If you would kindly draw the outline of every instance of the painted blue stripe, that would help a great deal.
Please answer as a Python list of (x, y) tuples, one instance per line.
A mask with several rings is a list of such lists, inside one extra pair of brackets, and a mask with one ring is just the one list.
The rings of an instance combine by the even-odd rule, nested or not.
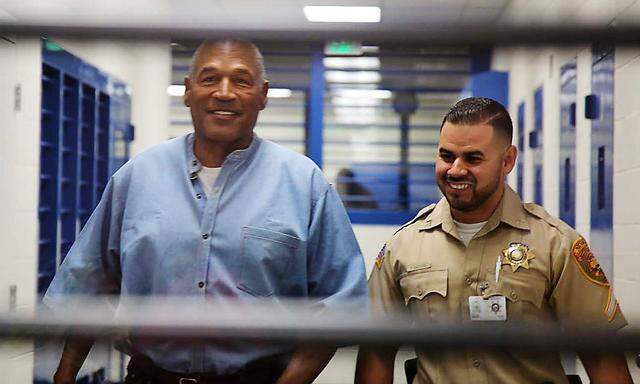
[(324, 101), (325, 83), (323, 59), (324, 55), (321, 47), (316, 47), (312, 55), (310, 78), (310, 84), (308, 98), (308, 110), (307, 143), (306, 154), (311, 159), (321, 168), (323, 164), (323, 139), (324, 117)]

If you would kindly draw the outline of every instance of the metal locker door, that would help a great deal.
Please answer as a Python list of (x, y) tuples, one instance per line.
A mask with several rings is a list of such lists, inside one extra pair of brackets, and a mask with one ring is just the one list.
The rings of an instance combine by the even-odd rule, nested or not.
[(593, 47), (592, 80), (592, 95), (588, 99), (589, 104), (586, 109), (588, 115), (592, 120), (591, 151), (591, 227), (590, 246), (610, 280), (613, 276), (613, 257), (612, 253), (613, 243), (612, 235), (613, 219), (613, 142), (614, 52), (614, 47)]
[(560, 161), (559, 184), (559, 208), (560, 218), (572, 227), (575, 227), (575, 198), (576, 176), (575, 172), (576, 144), (576, 92), (577, 88), (576, 71), (576, 59), (573, 59), (562, 67), (560, 71)]

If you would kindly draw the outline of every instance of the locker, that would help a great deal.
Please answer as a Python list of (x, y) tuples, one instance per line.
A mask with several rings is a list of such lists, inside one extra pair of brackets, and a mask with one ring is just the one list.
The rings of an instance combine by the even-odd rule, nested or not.
[[(129, 88), (122, 82), (104, 73), (67, 52), (54, 42), (44, 39), (42, 43), (40, 175), (39, 200), (38, 204), (39, 232), (38, 293), (44, 294), (55, 274), (57, 268), (64, 259), (75, 240), (78, 233), (99, 201), (106, 186), (109, 176), (129, 158), (129, 142), (132, 137), (130, 119), (131, 113)], [(47, 383), (51, 378), (54, 353), (50, 344), (38, 341), (35, 346), (34, 369), (34, 382)], [(101, 383), (105, 371), (103, 367), (89, 376), (79, 378), (79, 382)], [(99, 352), (98, 364), (109, 366), (109, 353), (104, 353), (103, 348), (96, 348)], [(113, 151), (117, 145), (120, 151)]]
[(525, 157), (524, 159), (525, 151), (525, 105), (523, 101), (518, 105), (517, 114), (517, 125), (518, 129), (517, 140), (518, 155), (517, 170), (517, 191), (521, 198), (525, 197), (524, 196), (524, 167)]
[(543, 89), (542, 87), (537, 88), (534, 94), (534, 125), (533, 129), (530, 133), (529, 140), (529, 145), (533, 150), (534, 192), (534, 201), (536, 204), (543, 205), (543, 159), (544, 157), (543, 144)]
[(573, 59), (563, 66), (560, 71), (560, 161), (559, 184), (559, 208), (560, 218), (572, 227), (575, 227), (575, 199), (576, 177), (575, 171), (576, 147), (576, 89), (577, 85), (576, 74), (576, 59)]
[(612, 253), (613, 245), (612, 231), (613, 223), (613, 141), (614, 55), (614, 47), (593, 47), (592, 76), (592, 92), (591, 103), (592, 107), (591, 164), (591, 229), (590, 246), (610, 280), (613, 276), (613, 257)]

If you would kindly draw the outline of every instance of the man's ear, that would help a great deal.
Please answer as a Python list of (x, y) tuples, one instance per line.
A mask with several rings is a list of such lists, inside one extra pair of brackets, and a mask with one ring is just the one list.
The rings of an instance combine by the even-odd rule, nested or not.
[(269, 82), (265, 80), (261, 91), (261, 101), (260, 110), (262, 110), (266, 107), (268, 99)]
[(189, 97), (191, 89), (190, 78), (187, 76), (186, 75), (184, 79), (185, 91), (183, 97), (183, 102), (186, 107), (190, 107), (189, 101)]
[(504, 155), (503, 160), (503, 177), (509, 174), (515, 166), (517, 158), (517, 153), (518, 151), (516, 146), (510, 145), (507, 149)]

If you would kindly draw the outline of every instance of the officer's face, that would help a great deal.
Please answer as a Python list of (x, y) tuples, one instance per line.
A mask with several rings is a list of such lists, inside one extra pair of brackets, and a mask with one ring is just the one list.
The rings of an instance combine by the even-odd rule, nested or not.
[(254, 51), (248, 45), (225, 42), (206, 45), (194, 64), (193, 73), (185, 79), (186, 89), (184, 99), (185, 103), (190, 109), (196, 137), (204, 141), (228, 144), (236, 148), (244, 148), (250, 144), (258, 114), (266, 106), (268, 85), (266, 81), (261, 80)]
[(436, 167), (436, 175), (439, 188), (450, 204), (454, 218), (477, 218), (481, 221), (486, 220), (491, 214), (502, 197), (504, 178), (512, 169), (517, 155), (516, 148), (508, 143), (506, 138), (499, 135), (495, 135), (493, 127), (487, 124), (465, 125), (446, 122), (441, 130)]

